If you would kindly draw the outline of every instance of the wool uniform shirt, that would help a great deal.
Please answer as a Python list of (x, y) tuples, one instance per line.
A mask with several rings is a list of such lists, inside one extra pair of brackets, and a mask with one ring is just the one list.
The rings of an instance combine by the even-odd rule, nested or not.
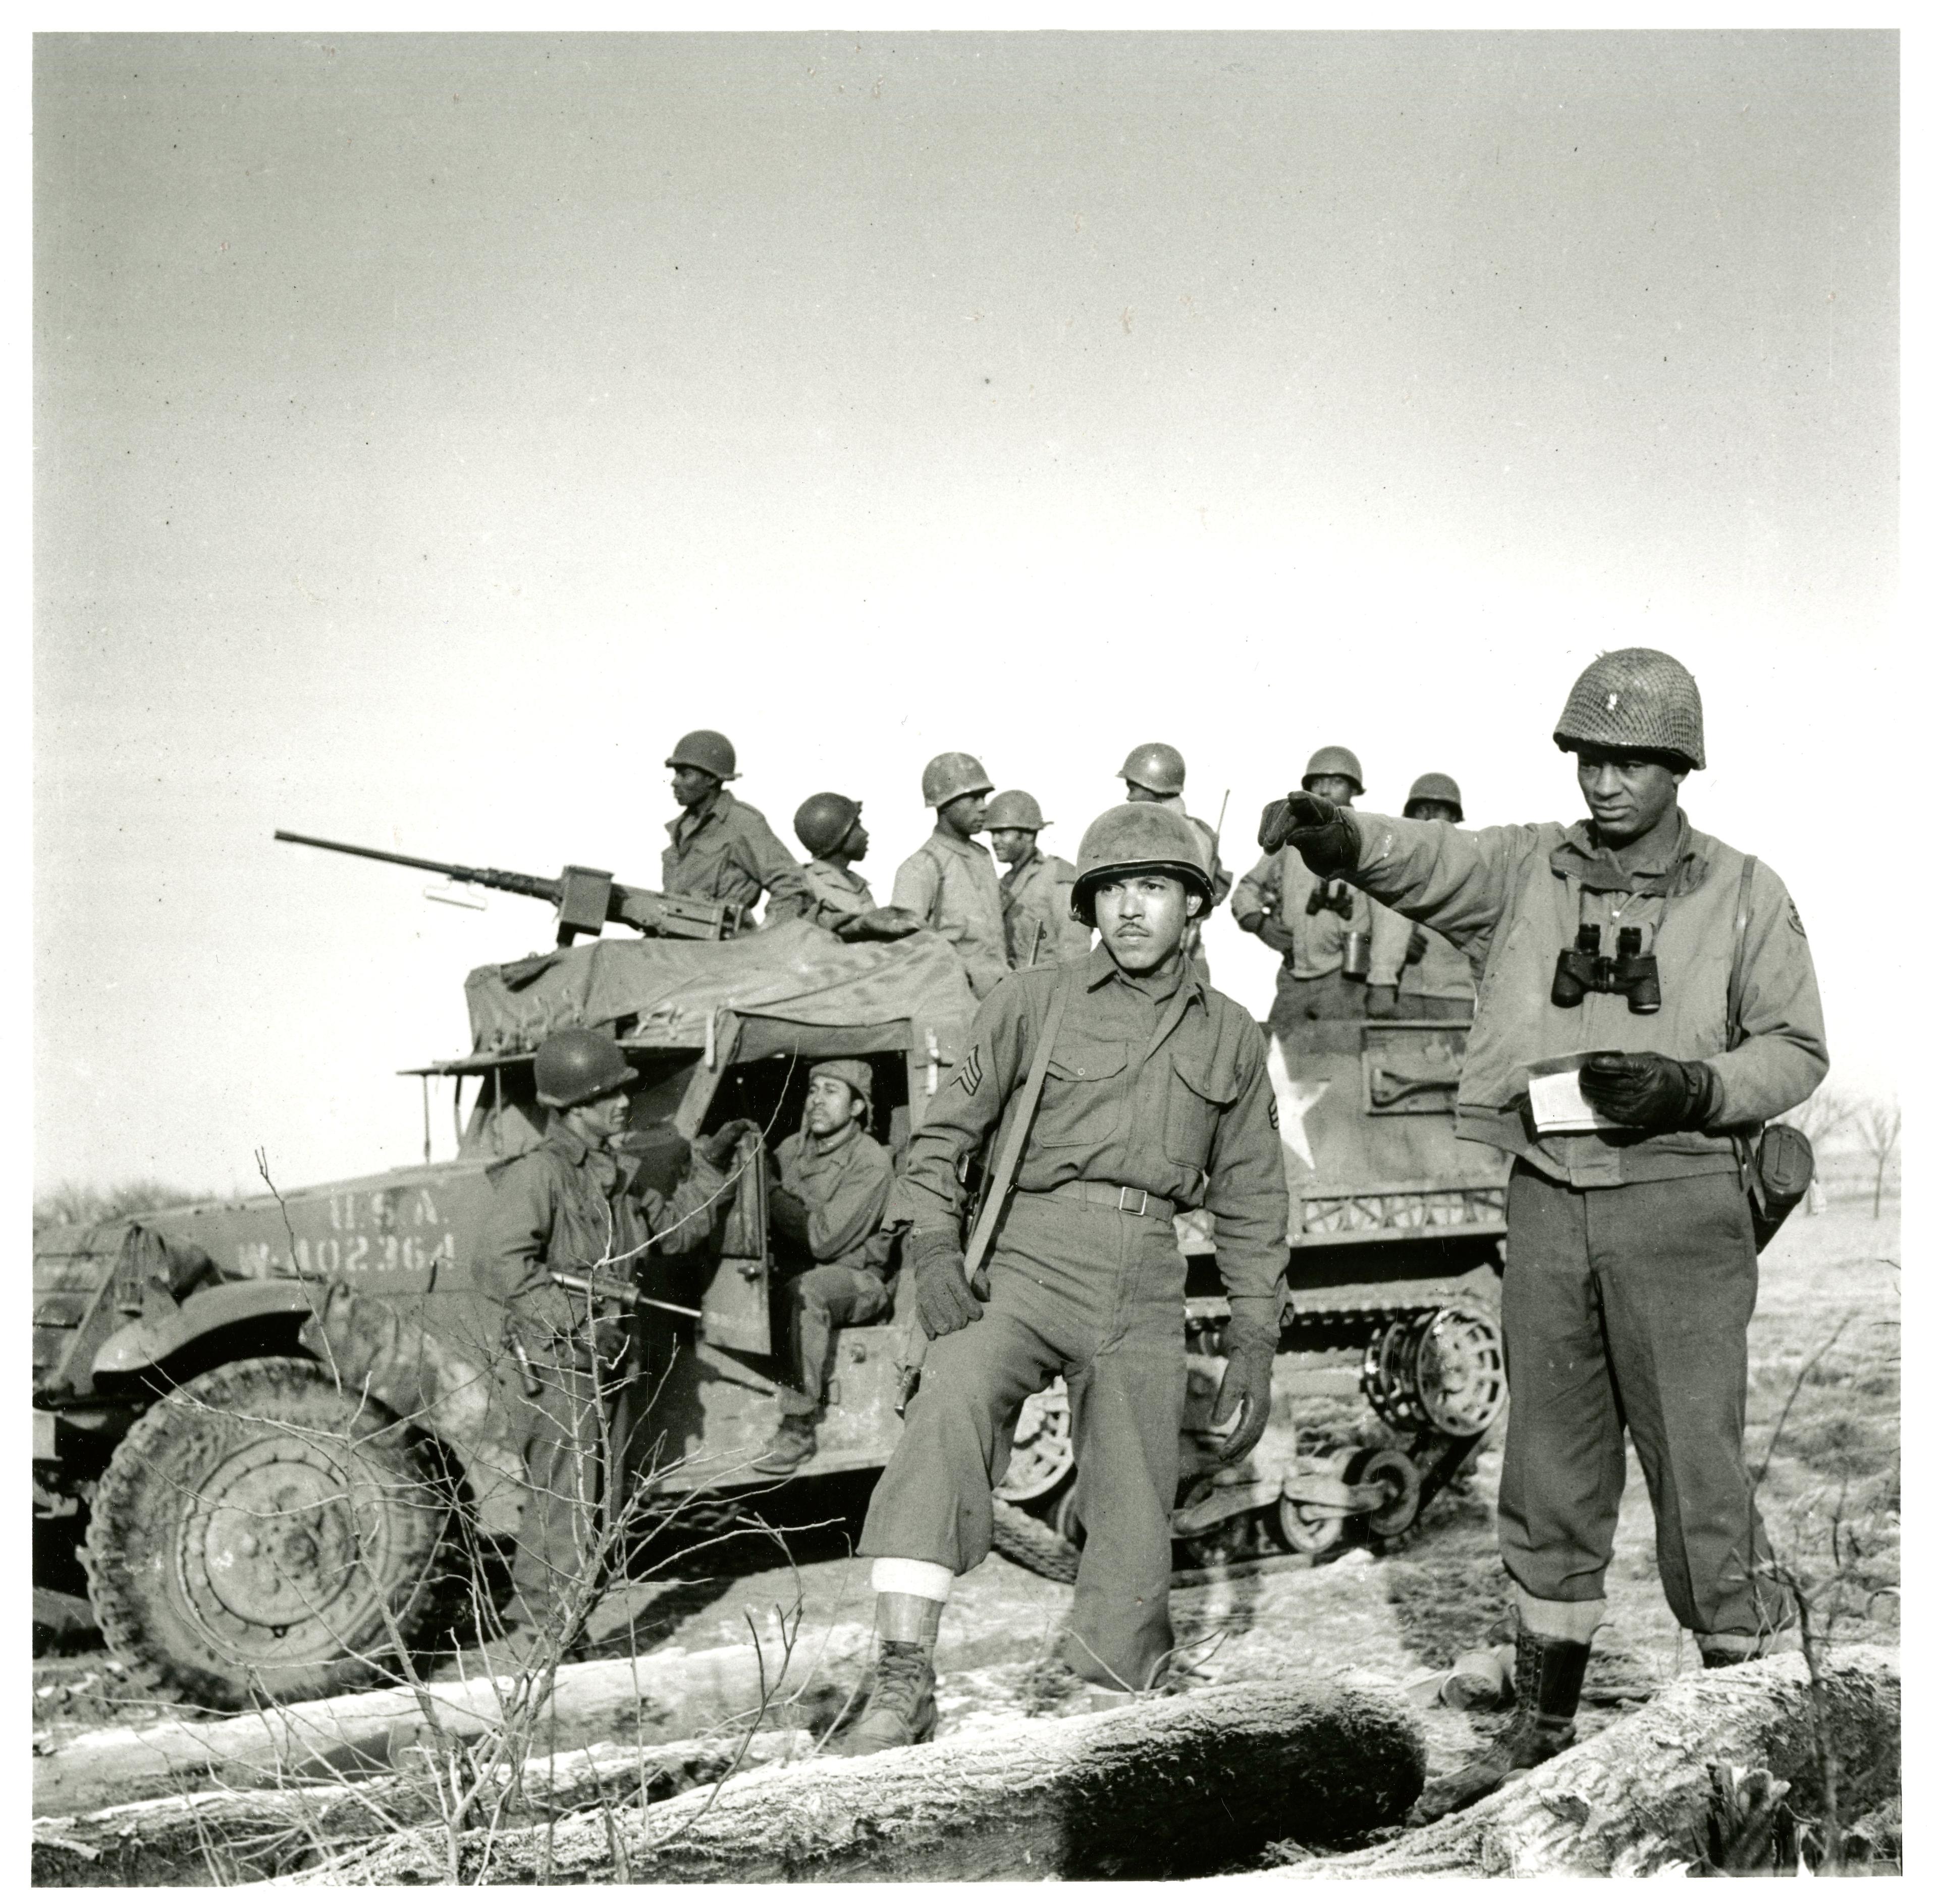
[(670, 841), (662, 854), (662, 888), (667, 894), (737, 904), (751, 911), (764, 891), (770, 895), (770, 922), (796, 916), (812, 905), (811, 895), (800, 868), (773, 832), (762, 814), (722, 787), (701, 808), (685, 810), (666, 825)]
[(881, 1276), (886, 1271), (889, 1239), (882, 1226), (894, 1179), (893, 1164), (886, 1149), (856, 1124), (837, 1139), (826, 1143), (803, 1130), (783, 1139), (777, 1154), (781, 1186), (798, 1197), (808, 1211), (807, 1249), (816, 1263), (831, 1263)]
[(1010, 970), (1001, 891), (990, 853), (984, 846), (960, 839), (940, 826), (897, 869), (891, 903), (908, 911), (952, 944), (963, 962), (972, 991), (979, 999), (987, 996)]

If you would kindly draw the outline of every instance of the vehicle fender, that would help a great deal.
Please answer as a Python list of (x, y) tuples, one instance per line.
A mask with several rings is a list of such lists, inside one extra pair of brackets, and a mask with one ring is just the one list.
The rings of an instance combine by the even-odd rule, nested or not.
[(132, 1374), (157, 1364), (198, 1339), (238, 1322), (275, 1315), (310, 1315), (315, 1307), (309, 1285), (287, 1279), (251, 1279), (221, 1284), (195, 1293), (178, 1306), (158, 1314), (145, 1315), (112, 1334), (96, 1352), (91, 1367), (95, 1376)]

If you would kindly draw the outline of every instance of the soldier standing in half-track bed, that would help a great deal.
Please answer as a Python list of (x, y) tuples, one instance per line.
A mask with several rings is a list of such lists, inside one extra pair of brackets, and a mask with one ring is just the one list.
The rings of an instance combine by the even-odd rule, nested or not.
[(688, 1246), (705, 1239), (741, 1124), (728, 1125), (691, 1151), (675, 1136), (673, 1167), (691, 1164), (668, 1194), (637, 1182), (633, 1164), (612, 1147), (625, 1132), (636, 1075), (617, 1043), (603, 1031), (574, 1027), (548, 1037), (535, 1056), (538, 1101), (551, 1113), (542, 1143), (493, 1169), (490, 1205), (473, 1251), (478, 1285), (503, 1306), (505, 1342), (527, 1390), (530, 1423), (524, 1449), (526, 1493), (516, 1540), (505, 1645), (512, 1655), (531, 1650), (543, 1640), (567, 1649), (591, 1602), (602, 1445), (601, 1368), (616, 1364), (624, 1348), (624, 1327), (592, 1296), (560, 1283), (555, 1276), (627, 1280), (651, 1248)]
[(990, 853), (973, 838), (986, 829), (986, 806), (992, 783), (976, 757), (955, 751), (936, 756), (925, 767), (921, 780), (923, 801), (936, 811), (932, 835), (897, 869), (892, 902), (952, 944), (962, 962), (973, 993), (979, 1000), (987, 996), (1010, 970), (1001, 892)]
[(1084, 955), (1090, 948), (1090, 932), (1071, 915), (1069, 902), (1077, 871), (1068, 861), (1040, 850), (1037, 838), (1047, 823), (1034, 795), (1018, 789), (996, 794), (989, 801), (986, 817), (995, 856), (1008, 867), (1000, 881), (1010, 963), (1018, 969)]
[(861, 803), (837, 792), (822, 792), (811, 795), (797, 808), (793, 823), (797, 837), (810, 856), (803, 874), (811, 897), (801, 916), (848, 940), (898, 938), (920, 929), (920, 922), (894, 908), (878, 907), (867, 881), (853, 870), (854, 862), (866, 856), (870, 838), (861, 820)]
[[(1069, 1384), (1083, 1547), (1065, 1659), (1079, 1677), (1122, 1696), (1149, 1687), (1170, 1651), (1171, 1525), (1186, 1386), (1183, 1261), (1174, 1245), (1173, 1212), (1203, 1202), (1220, 1219), (1219, 1267), (1229, 1297), (1226, 1370), (1212, 1419), (1232, 1422), (1223, 1455), (1237, 1461), (1257, 1443), (1269, 1413), (1288, 1205), (1262, 1037), (1247, 1013), (1194, 978), (1182, 954), (1186, 923), (1208, 902), (1211, 887), (1201, 836), (1185, 818), (1160, 806), (1120, 805), (1095, 820), (1082, 841), (1074, 903), (1101, 941), (1083, 960), (1016, 973), (978, 1009), (965, 1056), (912, 1139), (898, 1194), (911, 1228), (905, 1248), (929, 1348), (904, 1432), (872, 1499), (860, 1550), (873, 1557), (879, 1650), (867, 1710), (837, 1750), (864, 1753), (925, 1739), (935, 1724), (933, 1654), (953, 1578), (981, 1563), (992, 1545), (992, 1488), (1003, 1477), (1022, 1405), (1060, 1373)], [(998, 1153), (986, 1220), (998, 1222), (986, 1270), (967, 1279), (957, 1166), (1001, 1127), (1017, 1134), (1013, 1197), (1004, 1203), (1009, 1137)]]
[[(1472, 969), (1466, 956), (1444, 937), (1384, 906), (1374, 910), (1365, 1014), (1370, 1018), (1393, 1018), (1465, 1022), (1472, 1019), (1475, 987)], [(1461, 823), (1465, 818), (1460, 789), (1450, 776), (1429, 772), (1418, 777), (1410, 789), (1402, 817), (1409, 820)]]
[(673, 791), (682, 811), (666, 825), (670, 841), (662, 853), (662, 884), (666, 894), (737, 904), (749, 917), (764, 891), (769, 896), (769, 923), (811, 911), (813, 901), (800, 869), (757, 809), (737, 801), (724, 783), (738, 777), (735, 749), (726, 736), (712, 730), (697, 730), (682, 736), (664, 764), (673, 771)]
[[(1212, 885), (1212, 897), (1205, 914), (1223, 903), (1232, 888), (1232, 877), (1220, 859), (1217, 832), (1208, 823), (1186, 813), (1183, 798), (1187, 766), (1180, 752), (1168, 744), (1154, 741), (1132, 748), (1116, 777), (1124, 780), (1125, 801), (1162, 804), (1189, 819), (1204, 839)], [(1186, 954), (1200, 983), (1210, 984), (1210, 969), (1201, 943), (1204, 918), (1194, 917), (1186, 930)]]
[(1688, 671), (1660, 651), (1629, 648), (1601, 655), (1574, 684), (1554, 738), (1574, 754), (1589, 822), (1479, 829), (1354, 814), (1306, 792), (1267, 808), (1259, 837), (1268, 852), (1291, 845), (1319, 877), (1344, 877), (1485, 961), (1460, 1090), (1458, 1133), (1512, 1154), (1502, 1309), (1511, 1395), (1498, 1512), (1500, 1546), (1520, 1610), (1514, 1720), (1493, 1745), (1423, 1796), (1419, 1815), (1432, 1818), (1468, 1804), (1570, 1744), (1624, 1489), (1625, 1426), (1640, 1458), (1655, 1516), (1657, 1563), (1669, 1604), (1709, 1667), (1733, 1664), (1769, 1649), (1797, 1614), (1777, 1581), (1742, 1457), (1748, 1324), (1757, 1297), (1758, 1228), (1786, 1207), (1757, 1127), (1806, 1098), (1827, 1069), (1822, 1017), (1812, 959), (1796, 908), (1774, 871), (1691, 826), (1678, 804), (1681, 783), (1705, 763), (1700, 697)]

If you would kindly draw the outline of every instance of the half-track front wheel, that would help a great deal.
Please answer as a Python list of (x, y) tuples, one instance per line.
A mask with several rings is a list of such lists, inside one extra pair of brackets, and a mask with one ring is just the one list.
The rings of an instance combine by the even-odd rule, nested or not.
[(147, 1412), (119, 1445), (97, 1489), (84, 1557), (101, 1631), (116, 1653), (169, 1695), (217, 1708), (326, 1696), (366, 1684), (381, 1674), (386, 1659), (426, 1635), (440, 1611), (437, 1559), (452, 1501), (423, 1443), (376, 1401), (340, 1392), (325, 1370), (301, 1358), (263, 1358), (223, 1365), (174, 1390)]

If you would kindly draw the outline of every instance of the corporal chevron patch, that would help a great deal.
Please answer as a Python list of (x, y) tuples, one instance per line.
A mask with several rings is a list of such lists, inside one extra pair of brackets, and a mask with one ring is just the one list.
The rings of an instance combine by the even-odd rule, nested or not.
[(955, 1081), (963, 1087), (966, 1094), (973, 1096), (980, 1088), (983, 1076), (979, 1046), (974, 1046), (957, 1069)]

